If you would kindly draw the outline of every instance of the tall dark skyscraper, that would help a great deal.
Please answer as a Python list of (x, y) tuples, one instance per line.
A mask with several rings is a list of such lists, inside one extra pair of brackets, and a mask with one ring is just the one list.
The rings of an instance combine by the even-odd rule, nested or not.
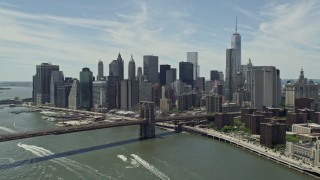
[(225, 100), (227, 100), (232, 101), (233, 97), (233, 93), (236, 92), (236, 77), (237, 73), (236, 66), (236, 50), (234, 49), (226, 49), (226, 73), (225, 86), (225, 90), (224, 94), (225, 96)]
[(193, 71), (194, 73), (193, 68), (194, 67), (193, 64), (190, 62), (179, 62), (179, 77), (180, 81), (193, 86), (194, 81), (193, 80)]
[(85, 69), (84, 67), (80, 73), (80, 106), (81, 108), (89, 110), (91, 107), (92, 109), (92, 99), (93, 81), (93, 74), (90, 70), (90, 69), (85, 67)]
[(100, 60), (99, 59), (98, 66), (98, 72), (97, 81), (105, 81), (106, 80), (106, 76), (104, 76), (104, 69), (103, 62)]
[(177, 73), (176, 68), (172, 68), (166, 71), (166, 85), (169, 86), (170, 86), (170, 84), (174, 82), (177, 78)]
[(122, 58), (121, 59), (121, 54), (119, 53), (117, 60), (113, 60), (109, 65), (109, 72), (107, 90), (107, 103), (108, 109), (121, 108), (121, 93), (120, 88), (121, 82), (124, 78), (124, 62)]
[(42, 63), (41, 65), (37, 65), (36, 68), (36, 86), (37, 84), (36, 91), (36, 104), (39, 105), (47, 103), (51, 102), (50, 101), (50, 92), (51, 76), (53, 71), (59, 71), (59, 67), (58, 65), (54, 65), (47, 63)]
[(219, 73), (217, 70), (211, 70), (210, 73), (210, 80), (213, 81), (217, 80), (218, 82), (220, 80)]
[(245, 85), (249, 95), (249, 101), (251, 102), (252, 108), (254, 104), (253, 101), (254, 89), (253, 85), (254, 81), (253, 73), (254, 67), (250, 59), (249, 60), (249, 61), (247, 65), (247, 73), (246, 71), (247, 75), (246, 83)]
[(128, 65), (128, 79), (132, 81), (136, 80), (135, 79), (136, 74), (135, 71), (135, 63), (132, 55), (131, 54), (131, 58)]
[(236, 17), (235, 33), (232, 35), (231, 40), (231, 48), (234, 49), (235, 49), (236, 66), (237, 73), (238, 72), (242, 70), (240, 70), (241, 64), (241, 37), (239, 33), (238, 35), (237, 28), (237, 19)]
[(124, 79), (124, 62), (122, 58), (121, 59), (121, 55), (119, 52), (117, 60), (113, 60), (109, 65), (109, 76), (117, 76), (119, 82)]
[(142, 67), (138, 67), (137, 70), (137, 76), (141, 76), (143, 74), (142, 71)]
[(57, 93), (58, 97), (56, 103), (56, 107), (67, 108), (68, 106), (68, 99), (70, 92), (72, 88), (72, 84), (67, 84), (66, 82), (66, 84), (58, 86), (57, 89)]
[(36, 94), (37, 90), (37, 77), (35, 74), (33, 77), (33, 86), (32, 97), (33, 103), (36, 103), (36, 96), (37, 92)]
[(145, 77), (148, 81), (149, 82), (153, 84), (154, 83), (158, 83), (159, 81), (159, 74), (158, 67), (159, 65), (158, 60), (158, 56), (148, 55), (147, 55), (143, 57), (143, 72)]
[(167, 65), (160, 65), (160, 78), (159, 76), (160, 81), (160, 85), (162, 86), (166, 84), (166, 72), (168, 69), (169, 71), (171, 66), (166, 64)]
[(197, 77), (195, 84), (195, 89), (197, 89), (202, 92), (203, 91), (205, 91), (205, 78), (203, 77)]

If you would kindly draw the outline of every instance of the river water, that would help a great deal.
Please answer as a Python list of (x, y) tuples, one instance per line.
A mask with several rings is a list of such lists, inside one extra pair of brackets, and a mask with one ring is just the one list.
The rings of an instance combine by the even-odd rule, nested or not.
[[(157, 138), (142, 141), (138, 139), (139, 126), (131, 126), (97, 130), (60, 135), (55, 135), (31, 138), (0, 143), (0, 179), (97, 179), (191, 179), (263, 179), (267, 180), (274, 179), (288, 179), (293, 180), (313, 178), (290, 169), (225, 143), (199, 136), (182, 133), (177, 134), (157, 128)], [(9, 112), (23, 107), (11, 108), (5, 107), (0, 110), (0, 134), (27, 131), (55, 127), (54, 122), (43, 120), (38, 112), (30, 113), (13, 114)], [(31, 86), (29, 90), (31, 95)], [(11, 91), (15, 91), (14, 87)]]
[(12, 99), (16, 97), (18, 97), (22, 99), (27, 98), (31, 98), (32, 96), (32, 87), (24, 86), (1, 86), (1, 82), (0, 85), (0, 87), (8, 88), (12, 88), (8, 90), (1, 90), (0, 88), (0, 100), (7, 99)]

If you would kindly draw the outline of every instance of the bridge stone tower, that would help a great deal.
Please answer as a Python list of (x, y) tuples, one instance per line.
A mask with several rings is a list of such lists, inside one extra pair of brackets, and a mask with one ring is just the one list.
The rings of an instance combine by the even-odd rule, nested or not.
[(154, 138), (155, 136), (155, 117), (154, 108), (154, 104), (153, 102), (149, 102), (141, 101), (140, 104), (140, 118), (144, 120), (147, 120), (147, 123), (143, 124), (140, 125), (140, 138), (144, 139), (149, 138)]

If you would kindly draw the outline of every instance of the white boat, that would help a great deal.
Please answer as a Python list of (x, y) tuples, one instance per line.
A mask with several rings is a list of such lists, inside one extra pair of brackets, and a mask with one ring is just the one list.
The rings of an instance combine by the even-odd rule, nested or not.
[(72, 126), (73, 125), (63, 122), (58, 122), (56, 125), (60, 127)]
[(48, 111), (42, 111), (39, 113), (46, 115), (51, 115), (58, 114), (56, 112)]
[(49, 121), (56, 121), (56, 118), (50, 117), (46, 119)]

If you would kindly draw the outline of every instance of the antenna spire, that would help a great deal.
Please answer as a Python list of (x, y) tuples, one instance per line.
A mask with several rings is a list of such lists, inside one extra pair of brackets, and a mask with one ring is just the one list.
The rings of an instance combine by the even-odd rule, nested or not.
[(235, 30), (236, 35), (237, 33), (237, 17), (236, 15), (236, 19)]

